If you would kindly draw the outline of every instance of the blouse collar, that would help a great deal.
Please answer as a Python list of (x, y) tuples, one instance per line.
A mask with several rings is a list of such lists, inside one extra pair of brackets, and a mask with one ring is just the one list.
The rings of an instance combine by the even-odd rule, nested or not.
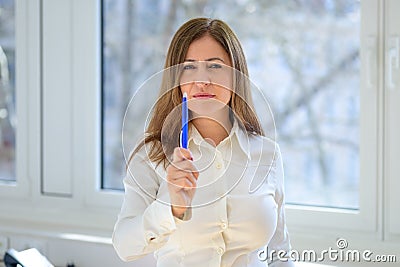
[[(221, 142), (217, 147), (217, 148), (223, 145), (231, 140), (231, 142), (237, 141), (241, 150), (246, 156), (249, 160), (250, 158), (250, 144), (249, 140), (250, 136), (248, 134), (245, 130), (243, 126), (241, 128), (239, 125), (236, 118), (235, 117), (234, 122), (232, 128), (229, 135), (223, 140)], [(190, 128), (191, 133), (190, 131), (189, 143), (192, 142), (199, 146), (204, 142), (204, 139), (198, 131), (196, 127), (192, 124)]]

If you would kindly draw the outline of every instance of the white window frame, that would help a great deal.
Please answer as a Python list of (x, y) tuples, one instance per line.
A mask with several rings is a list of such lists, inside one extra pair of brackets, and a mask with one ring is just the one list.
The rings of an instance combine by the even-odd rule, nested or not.
[[(378, 50), (382, 45), (379, 34), (381, 34), (378, 27), (381, 23), (379, 13), (380, 10), (379, 1), (367, 1), (361, 1), (361, 20), (360, 53), (361, 62), (360, 79), (360, 147), (359, 210), (354, 210), (288, 205), (287, 213), (289, 225), (295, 228), (302, 228), (305, 233), (314, 232), (318, 229), (326, 230), (333, 229), (339, 233), (345, 231), (368, 233), (374, 236), (378, 235), (378, 208), (381, 204), (379, 197), (382, 189), (380, 186), (382, 179), (378, 163), (382, 158), (381, 153), (382, 145), (379, 141), (379, 129), (381, 129), (378, 107), (379, 107), (382, 95), (382, 83), (380, 83), (380, 78), (377, 72), (382, 63)], [(312, 229), (310, 232), (306, 229)]]
[(385, 145), (383, 170), (385, 175), (384, 183), (385, 187), (384, 204), (388, 211), (384, 215), (385, 220), (384, 237), (387, 241), (395, 242), (400, 240), (400, 215), (399, 210), (400, 196), (399, 192), (400, 184), (399, 176), (400, 172), (400, 166), (399, 162), (400, 152), (400, 126), (398, 122), (398, 117), (400, 113), (400, 68), (395, 66), (395, 60), (400, 65), (400, 48), (396, 48), (396, 41), (400, 43), (400, 18), (396, 15), (400, 9), (400, 1), (392, 0), (388, 0), (385, 7), (387, 14), (385, 17), (385, 29), (386, 34), (385, 43), (385, 69), (388, 73), (392, 71), (392, 77), (394, 84), (394, 88), (390, 88), (390, 75), (385, 75), (386, 80), (384, 94), (385, 105), (384, 106), (384, 135)]
[[(63, 229), (89, 229), (94, 227), (107, 232), (111, 231), (123, 200), (123, 192), (100, 189), (100, 141), (101, 53), (100, 42), (101, 26), (100, 0), (17, 0), (17, 110), (18, 118), (17, 141), (17, 185), (13, 187), (0, 185), (1, 200), (9, 204), (0, 206), (0, 220), (16, 220), (59, 226)], [(387, 227), (400, 220), (383, 213), (396, 213), (395, 209), (386, 210), (386, 203), (394, 203), (392, 197), (383, 197), (390, 188), (383, 186), (384, 151), (383, 132), (384, 111), (383, 107), (384, 87), (384, 52), (378, 52), (384, 50), (384, 19), (381, 15), (385, 0), (362, 0), (361, 8), (362, 19), (361, 32), (361, 59), (360, 162), (360, 207), (359, 211), (288, 205), (286, 211), (289, 230), (296, 240), (323, 239), (327, 237), (351, 236), (357, 239), (384, 240)], [(55, 112), (65, 123), (58, 121), (45, 112)], [(60, 27), (65, 35), (62, 45), (57, 46), (60, 36)], [(58, 111), (59, 93), (63, 96), (60, 105), (68, 107)], [(400, 229), (394, 229), (396, 235), (391, 239), (399, 240)], [(59, 217), (65, 218), (65, 212), (69, 217), (60, 223)], [(397, 183), (394, 177), (390, 177), (392, 184)], [(46, 44), (55, 46), (45, 50)], [(62, 25), (56, 25), (61, 16)], [(41, 122), (41, 116), (47, 120)], [(60, 135), (51, 136), (52, 132)], [(48, 145), (41, 146), (42, 141)]]
[[(5, 183), (0, 184), (0, 200), (8, 205), (0, 205), (0, 221), (3, 226), (8, 223), (12, 226), (15, 221), (37, 225), (57, 225), (62, 229), (89, 229), (96, 223), (96, 229), (102, 229), (108, 233), (112, 229), (123, 197), (121, 192), (104, 192), (100, 190), (99, 182), (100, 172), (100, 101), (100, 49), (99, 45), (100, 35), (100, 3), (96, 0), (83, 1), (77, 0), (16, 0), (16, 6), (17, 102), (18, 127), (17, 132), (17, 180), (15, 184)], [(67, 212), (67, 220), (60, 221), (60, 217), (64, 219)]]
[[(15, 40), (16, 46), (15, 48), (16, 60), (15, 64), (16, 68), (16, 115), (18, 121), (16, 131), (16, 145), (15, 149), (16, 153), (16, 182), (0, 182), (0, 199), (14, 199), (28, 198), (32, 185), (31, 181), (34, 176), (38, 174), (37, 162), (33, 161), (29, 159), (35, 158), (39, 159), (40, 157), (37, 150), (31, 144), (39, 141), (40, 136), (36, 134), (39, 130), (36, 123), (38, 114), (36, 107), (39, 107), (38, 102), (39, 98), (36, 94), (35, 86), (37, 83), (36, 75), (28, 76), (34, 73), (29, 70), (38, 70), (37, 59), (39, 53), (36, 45), (39, 35), (29, 34), (37, 32), (38, 23), (29, 23), (29, 18), (33, 22), (37, 22), (38, 14), (33, 2), (21, 1), (16, 1), (15, 6)], [(32, 42), (32, 46), (28, 47), (28, 42)]]

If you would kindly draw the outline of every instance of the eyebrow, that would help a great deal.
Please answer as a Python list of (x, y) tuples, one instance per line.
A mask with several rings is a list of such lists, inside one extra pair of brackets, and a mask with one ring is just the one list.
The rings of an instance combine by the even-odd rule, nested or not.
[[(224, 63), (225, 63), (224, 60), (218, 57), (214, 57), (210, 58), (203, 61), (213, 61), (218, 60), (223, 62)], [(185, 59), (185, 62), (195, 62), (198, 60), (190, 59)]]

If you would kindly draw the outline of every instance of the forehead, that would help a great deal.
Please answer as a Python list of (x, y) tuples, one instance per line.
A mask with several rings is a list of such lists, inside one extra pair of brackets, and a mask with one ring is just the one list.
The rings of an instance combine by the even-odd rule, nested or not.
[(189, 59), (199, 61), (204, 61), (211, 58), (220, 58), (224, 60), (225, 64), (231, 65), (230, 58), (228, 54), (220, 43), (213, 38), (209, 35), (206, 35), (192, 42), (189, 47), (186, 55), (186, 59)]

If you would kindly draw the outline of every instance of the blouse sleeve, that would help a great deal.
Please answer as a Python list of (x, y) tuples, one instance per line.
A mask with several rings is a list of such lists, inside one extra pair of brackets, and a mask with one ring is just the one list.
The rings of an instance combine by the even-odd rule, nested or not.
[(268, 253), (275, 251), (273, 258), (269, 259), (269, 267), (295, 267), (294, 263), (290, 260), (286, 261), (279, 260), (277, 257), (277, 251), (283, 250), (289, 253), (291, 246), (288, 231), (286, 226), (285, 215), (284, 188), (284, 175), (282, 158), (280, 150), (278, 146), (276, 146), (277, 150), (274, 170), (276, 186), (275, 197), (275, 201), (277, 204), (277, 226), (274, 234), (271, 240), (268, 245)]
[(137, 259), (156, 250), (161, 247), (167, 242), (169, 237), (176, 229), (177, 219), (173, 216), (170, 205), (157, 201), (156, 197), (160, 184), (157, 174), (148, 161), (138, 154), (136, 154), (130, 163), (124, 182), (125, 191), (123, 204), (114, 228), (112, 239), (113, 245), (120, 258), (125, 261), (129, 261)]

